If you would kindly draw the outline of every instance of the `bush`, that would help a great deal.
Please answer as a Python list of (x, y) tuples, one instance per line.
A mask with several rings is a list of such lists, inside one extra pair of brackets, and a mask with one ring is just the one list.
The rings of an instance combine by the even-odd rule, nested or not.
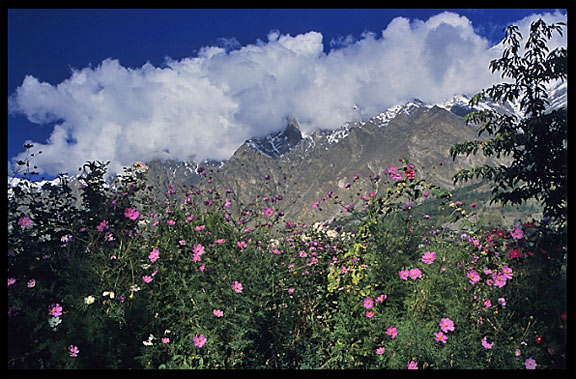
[[(509, 369), (565, 367), (565, 235), (544, 222), (529, 221), (507, 229), (476, 224), (472, 207), (453, 199), (449, 192), (420, 180), (416, 168), (405, 162), (402, 168), (389, 168), (382, 191), (363, 196), (355, 206), (346, 205), (342, 218), (313, 226), (298, 225), (282, 217), (280, 196), (274, 194), (248, 206), (232, 202), (233, 193), (220, 194), (208, 187), (184, 189), (187, 197), (180, 202), (172, 189), (161, 202), (143, 185), (144, 167), (139, 165), (127, 169), (111, 186), (105, 182), (106, 164), (94, 162), (84, 165), (78, 199), (63, 176), (60, 184), (36, 192), (26, 180), (9, 190), (8, 325), (8, 368), (118, 368), (191, 369), (322, 368), (403, 369), (490, 368)], [(338, 201), (338, 197), (327, 196), (323, 201)]]

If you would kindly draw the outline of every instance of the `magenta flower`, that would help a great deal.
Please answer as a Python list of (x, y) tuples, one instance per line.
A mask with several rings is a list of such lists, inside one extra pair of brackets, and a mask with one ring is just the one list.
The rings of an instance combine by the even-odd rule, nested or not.
[(432, 264), (434, 261), (436, 257), (436, 252), (432, 252), (428, 251), (421, 257), (422, 262), (426, 264)]
[(162, 343), (164, 344), (168, 344), (170, 341), (171, 340), (167, 337), (163, 337), (161, 340)]
[(422, 277), (422, 273), (420, 269), (416, 268), (414, 268), (409, 270), (409, 275), (412, 280), (415, 280)]
[(105, 231), (104, 230), (109, 228), (107, 220), (103, 220), (96, 228), (99, 232)]
[(367, 309), (371, 309), (373, 307), (374, 303), (372, 298), (365, 298), (363, 304), (363, 306)]
[(71, 345), (69, 346), (68, 347), (69, 356), (71, 357), (77, 357), (79, 353), (79, 348), (77, 346)]
[(49, 306), (49, 312), (50, 316), (57, 317), (58, 317), (62, 315), (63, 309), (61, 305), (57, 303), (54, 303)]
[(489, 301), (491, 300), (486, 298), (482, 300), (482, 302), (485, 308), (490, 308), (492, 305), (491, 301)]
[(536, 369), (537, 365), (535, 360), (533, 358), (529, 358), (525, 360), (524, 364), (526, 369), (530, 369), (531, 370)]
[(242, 249), (246, 248), (247, 247), (247, 243), (246, 242), (242, 240), (243, 241), (239, 241), (235, 244)]
[(273, 215), (274, 215), (274, 210), (272, 208), (268, 207), (269, 208), (264, 209), (264, 212), (265, 216), (270, 217)]
[(134, 209), (130, 208), (129, 208), (125, 210), (124, 215), (126, 217), (130, 219), (130, 220), (134, 220), (138, 219), (139, 215), (139, 212)]
[(407, 280), (410, 273), (410, 271), (408, 270), (400, 270), (398, 273), (400, 278), (403, 280)]
[(155, 248), (153, 248), (148, 257), (151, 262), (155, 262), (158, 258), (159, 260), (159, 250)]
[(500, 303), (503, 308), (506, 307), (506, 302), (505, 298), (501, 297), (502, 298), (498, 298), (498, 302)]
[(494, 343), (491, 338), (485, 336), (482, 340), (482, 346), (487, 349), (491, 349)]
[(372, 318), (374, 316), (374, 312), (370, 310), (368, 312), (367, 310), (365, 314), (367, 318)]
[(479, 274), (475, 271), (470, 271), (467, 273), (467, 277), (471, 280), (468, 281), (472, 284), (473, 284), (479, 281), (480, 279), (480, 278)]
[(434, 333), (435, 339), (436, 341), (441, 342), (445, 344), (447, 341), (447, 336), (442, 332), (436, 332), (438, 333)]
[(207, 341), (206, 337), (202, 334), (201, 334), (193, 337), (194, 345), (197, 347), (201, 348), (206, 342)]
[(521, 258), (522, 256), (522, 252), (520, 250), (516, 249), (512, 249), (509, 253), (509, 257), (512, 259)]
[(214, 316), (219, 317), (223, 317), (224, 314), (222, 310), (217, 309), (213, 309), (213, 312), (212, 312)]
[(142, 280), (146, 283), (150, 283), (153, 279), (151, 276), (145, 275), (146, 276), (142, 276)]
[(392, 337), (390, 338), (395, 338), (397, 335), (397, 329), (395, 327), (391, 326), (387, 328), (386, 333), (388, 335)]
[(8, 278), (7, 282), (7, 286), (9, 287), (13, 285), (16, 281), (16, 279), (14, 278)]
[(376, 353), (377, 355), (381, 355), (384, 354), (385, 350), (385, 348), (384, 347), (380, 347), (376, 349)]
[(32, 224), (32, 220), (28, 217), (23, 217), (18, 220), (18, 225), (23, 226), (21, 227), (26, 227)]
[(418, 370), (418, 365), (416, 361), (410, 361), (409, 363), (408, 361), (407, 368), (410, 370)]
[(514, 228), (510, 233), (511, 237), (518, 240), (523, 238), (523, 233), (522, 228), (520, 224), (516, 224)]
[(27, 287), (30, 288), (31, 288), (35, 287), (36, 283), (35, 279), (30, 279), (27, 283)]
[(454, 324), (452, 320), (448, 318), (442, 318), (439, 324), (442, 331), (445, 333), (449, 331), (454, 331)]
[(241, 282), (235, 281), (231, 286), (231, 287), (234, 291), (234, 292), (238, 293), (242, 293), (243, 289), (243, 286)]

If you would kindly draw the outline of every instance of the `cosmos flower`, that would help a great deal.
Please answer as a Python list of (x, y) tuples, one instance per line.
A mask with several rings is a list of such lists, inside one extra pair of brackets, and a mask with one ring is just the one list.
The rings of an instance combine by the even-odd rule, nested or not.
[(445, 333), (449, 331), (454, 331), (454, 322), (449, 318), (442, 318), (439, 324), (442, 331)]
[(68, 348), (69, 356), (72, 357), (77, 357), (79, 353), (80, 352), (78, 347), (73, 345), (69, 345)]
[(153, 248), (148, 257), (151, 262), (155, 262), (159, 257), (159, 250), (155, 248)]
[(436, 257), (436, 252), (432, 252), (428, 251), (424, 253), (424, 254), (421, 258), (422, 262), (426, 264), (432, 264), (434, 261)]
[(234, 292), (238, 293), (242, 293), (243, 289), (243, 286), (241, 282), (235, 281), (231, 286), (231, 287), (234, 291)]
[(442, 332), (436, 332), (438, 333), (434, 333), (435, 339), (436, 341), (441, 342), (445, 344), (447, 341), (447, 336)]
[(491, 349), (494, 343), (490, 337), (485, 336), (482, 340), (482, 346), (487, 349)]
[(201, 348), (206, 343), (207, 339), (203, 334), (201, 334), (193, 337), (194, 345), (197, 347)]
[(537, 365), (535, 360), (533, 358), (529, 358), (525, 360), (524, 364), (526, 369), (530, 369), (531, 370), (536, 369)]
[(134, 209), (130, 208), (129, 208), (125, 210), (124, 215), (126, 217), (130, 219), (130, 220), (134, 220), (138, 219), (139, 215), (139, 212)]

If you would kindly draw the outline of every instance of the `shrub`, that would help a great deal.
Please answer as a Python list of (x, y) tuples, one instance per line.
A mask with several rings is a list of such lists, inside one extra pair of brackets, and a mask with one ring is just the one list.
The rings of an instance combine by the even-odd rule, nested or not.
[(172, 369), (285, 368), (441, 369), (450, 368), (562, 368), (565, 364), (565, 236), (544, 222), (529, 221), (507, 229), (475, 223), (473, 208), (453, 198), (449, 192), (420, 180), (416, 168), (404, 161), (404, 167), (389, 170), (380, 191), (360, 199), (360, 205), (346, 208), (341, 219), (306, 227), (282, 218), (280, 195), (249, 205), (231, 204), (232, 193), (220, 194), (209, 187), (183, 189), (188, 194), (182, 201), (170, 190), (162, 201), (153, 198), (143, 183), (143, 166), (132, 166), (110, 186), (105, 182), (106, 163), (92, 162), (83, 166), (78, 197), (63, 176), (59, 185), (35, 192), (25, 180), (10, 191), (9, 211), (8, 304), (8, 368), (168, 368)]

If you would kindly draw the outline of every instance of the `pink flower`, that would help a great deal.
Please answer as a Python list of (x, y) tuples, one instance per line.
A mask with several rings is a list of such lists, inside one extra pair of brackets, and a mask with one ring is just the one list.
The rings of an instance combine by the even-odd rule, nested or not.
[(62, 315), (62, 313), (63, 309), (61, 305), (57, 303), (54, 303), (49, 306), (49, 314), (54, 317), (58, 317)]
[(385, 350), (385, 348), (384, 347), (380, 347), (376, 349), (376, 354), (380, 355), (384, 354)]
[(454, 331), (454, 324), (452, 320), (448, 318), (442, 318), (439, 324), (442, 331), (445, 333), (449, 331)]
[(409, 363), (408, 361), (407, 368), (410, 370), (418, 370), (418, 365), (416, 361), (410, 361)]
[(109, 228), (107, 220), (103, 220), (96, 228), (99, 232), (105, 231), (104, 230)]
[(485, 299), (482, 300), (482, 302), (485, 308), (490, 308), (492, 305), (490, 299), (485, 298)]
[(142, 280), (146, 283), (150, 283), (153, 279), (151, 276), (145, 275), (146, 276), (142, 276)]
[(26, 227), (32, 224), (32, 220), (28, 217), (23, 217), (18, 220), (18, 225), (23, 226), (21, 227)]
[(374, 312), (370, 310), (368, 312), (367, 310), (365, 314), (367, 318), (372, 318), (374, 316)]
[(530, 369), (531, 370), (536, 369), (537, 365), (535, 360), (533, 358), (529, 358), (525, 360), (524, 364), (526, 369)]
[(68, 347), (69, 356), (71, 357), (77, 357), (79, 353), (79, 350), (77, 346), (71, 345), (69, 346)]
[(436, 252), (432, 252), (428, 251), (421, 257), (422, 262), (426, 264), (432, 264), (434, 261), (436, 257)]
[(207, 340), (205, 336), (202, 334), (201, 334), (193, 337), (194, 344), (195, 346), (200, 348), (205, 344)]
[(522, 253), (521, 251), (517, 249), (514, 249), (509, 252), (509, 257), (512, 259), (520, 258), (522, 257)]
[(193, 252), (193, 259), (192, 257), (193, 262), (197, 262), (201, 260), (201, 256), (203, 255), (205, 250), (202, 244), (197, 244), (195, 245), (194, 245), (192, 250)]
[(502, 269), (502, 275), (507, 279), (512, 279), (513, 275), (513, 271), (510, 267), (506, 266), (503, 266)]
[(224, 314), (222, 310), (217, 309), (213, 309), (213, 312), (212, 312), (214, 316), (219, 317), (223, 317)]
[(500, 303), (503, 308), (506, 307), (506, 302), (505, 298), (501, 297), (502, 298), (498, 298), (498, 302)]
[(148, 257), (151, 262), (155, 262), (158, 258), (159, 260), (159, 250), (155, 248), (153, 248)]
[(410, 272), (409, 270), (400, 270), (398, 273), (400, 278), (403, 280), (407, 280), (408, 276), (409, 276)]
[(130, 208), (129, 208), (125, 210), (124, 215), (126, 217), (130, 219), (130, 220), (134, 220), (138, 219), (139, 215), (139, 212), (134, 209)]
[(445, 344), (447, 341), (447, 336), (442, 332), (436, 332), (438, 333), (434, 333), (435, 339), (437, 341), (441, 342)]
[(380, 304), (384, 302), (384, 300), (388, 299), (386, 294), (382, 294), (378, 296), (376, 300), (376, 303)]
[(31, 288), (35, 287), (36, 283), (35, 279), (30, 279), (27, 283), (27, 287), (30, 288)]
[(487, 349), (491, 349), (494, 343), (491, 338), (485, 336), (482, 340), (482, 346)]
[(480, 278), (479, 274), (475, 271), (470, 271), (467, 273), (467, 277), (471, 280), (468, 281), (472, 284), (473, 284), (479, 281), (480, 279)]
[(242, 249), (246, 248), (247, 247), (247, 243), (246, 242), (242, 240), (243, 241), (239, 241), (235, 244)]
[(412, 280), (415, 280), (422, 277), (422, 273), (420, 269), (416, 268), (414, 268), (409, 271), (409, 275)]
[(171, 219), (169, 219), (168, 221), (167, 219), (167, 224), (171, 226), (175, 225), (176, 223), (177, 222)]
[(243, 285), (240, 282), (236, 281), (231, 285), (231, 287), (234, 291), (234, 292), (238, 293), (242, 293), (243, 289)]
[(16, 279), (14, 278), (8, 278), (7, 282), (7, 286), (9, 287), (13, 285), (16, 281)]
[(387, 328), (386, 333), (388, 335), (392, 337), (390, 338), (395, 338), (397, 335), (397, 329), (395, 327), (391, 326)]
[(363, 306), (367, 309), (371, 309), (373, 307), (374, 303), (372, 298), (365, 298), (363, 304)]
[(273, 215), (274, 215), (274, 210), (272, 208), (268, 207), (269, 208), (264, 209), (264, 212), (265, 216), (270, 217)]
[(495, 286), (501, 288), (506, 285), (506, 278), (503, 274), (499, 273), (494, 273), (492, 274), (493, 284)]
[(162, 343), (164, 344), (168, 344), (170, 341), (171, 340), (167, 337), (163, 337), (161, 340)]

